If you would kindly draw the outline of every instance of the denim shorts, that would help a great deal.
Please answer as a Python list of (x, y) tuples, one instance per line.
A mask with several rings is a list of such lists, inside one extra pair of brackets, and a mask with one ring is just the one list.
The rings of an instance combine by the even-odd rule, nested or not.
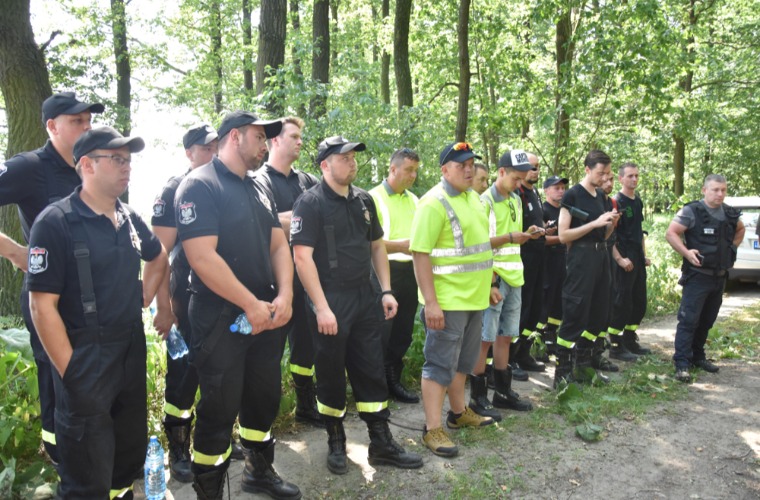
[(494, 342), (497, 336), (515, 337), (519, 336), (519, 328), (522, 299), (521, 286), (513, 287), (508, 284), (502, 279), (500, 282), (499, 290), (503, 298), (499, 303), (490, 306), (484, 311), (481, 338), (483, 342)]
[[(471, 373), (477, 361), (480, 348), (480, 340), (479, 335), (482, 323), (482, 311), (444, 311), (444, 317), (445, 325), (443, 330), (433, 330), (426, 328), (426, 336), (424, 350), (425, 361), (422, 370), (422, 377), (433, 381), (445, 387), (451, 384), (456, 373)], [(419, 315), (424, 323), (424, 307)]]

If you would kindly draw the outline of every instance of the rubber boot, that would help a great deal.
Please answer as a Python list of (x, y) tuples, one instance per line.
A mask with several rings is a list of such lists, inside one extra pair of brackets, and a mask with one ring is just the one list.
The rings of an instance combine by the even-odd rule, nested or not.
[(636, 331), (629, 330), (625, 329), (622, 335), (623, 339), (623, 343), (627, 350), (633, 354), (638, 356), (642, 356), (651, 354), (652, 352), (650, 349), (642, 347), (639, 342), (639, 339)]
[(610, 342), (611, 344), (609, 357), (620, 361), (631, 362), (635, 361), (639, 358), (628, 350), (623, 340), (623, 335), (610, 335)]
[(189, 483), (193, 481), (193, 474), (191, 469), (190, 440), (192, 417), (185, 419), (181, 419), (167, 415), (163, 422), (164, 429), (168, 442), (169, 462), (171, 473), (171, 478), (183, 483)]
[(487, 397), (487, 380), (485, 375), (478, 376), (476, 375), (468, 375), (470, 386), (470, 396), (469, 407), (476, 413), (485, 417), (491, 417), (494, 421), (499, 422), (503, 419), (500, 412), (496, 410)]
[(553, 386), (555, 389), (559, 386), (561, 382), (571, 383), (575, 381), (572, 376), (573, 370), (573, 351), (564, 347), (557, 346), (556, 355), (556, 366), (554, 376)]
[(196, 492), (198, 500), (223, 500), (224, 481), (229, 465), (229, 459), (221, 465), (217, 467), (199, 466), (194, 470), (193, 488)]
[(389, 465), (404, 469), (416, 469), (422, 467), (423, 463), (422, 458), (419, 454), (406, 451), (394, 440), (386, 420), (367, 422), (370, 444), (368, 450), (368, 463), (371, 465)]
[(533, 408), (531, 402), (521, 400), (519, 394), (512, 390), (512, 370), (508, 367), (504, 370), (494, 370), (496, 388), (493, 399), (493, 403), (495, 407), (500, 408), (510, 409), (518, 411), (531, 411)]
[(573, 379), (578, 382), (584, 384), (592, 384), (595, 378), (604, 383), (609, 383), (609, 378), (594, 369), (592, 365), (593, 347), (582, 347), (576, 346), (574, 353), (575, 354), (573, 366)]
[(399, 402), (408, 403), (419, 403), (419, 396), (415, 393), (407, 389), (401, 382), (401, 376), (403, 368), (403, 362), (404, 361), (385, 366), (386, 378), (389, 394), (392, 397)]
[(273, 467), (275, 442), (274, 438), (268, 442), (267, 447), (261, 450), (245, 449), (245, 465), (241, 485), (243, 491), (251, 493), (264, 493), (275, 499), (288, 500), (298, 500), (302, 496), (299, 488), (295, 485), (281, 479)]
[(606, 342), (604, 338), (597, 338), (594, 344), (592, 356), (592, 361), (591, 366), (595, 369), (610, 372), (619, 372), (619, 367), (611, 362), (603, 355), (606, 348)]
[(519, 342), (521, 345), (514, 358), (520, 368), (526, 371), (533, 372), (541, 372), (545, 371), (545, 364), (533, 358), (531, 351), (533, 344), (533, 338), (523, 336)]
[(315, 388), (314, 384), (313, 377), (292, 373), (292, 377), (294, 384), (294, 388), (296, 395), (296, 401), (295, 420), (298, 422), (315, 426), (323, 429), (325, 425), (322, 418), (317, 409)]
[(327, 467), (332, 473), (340, 475), (348, 473), (346, 446), (346, 437), (343, 425), (343, 419), (334, 417), (323, 417), (328, 435), (328, 448)]

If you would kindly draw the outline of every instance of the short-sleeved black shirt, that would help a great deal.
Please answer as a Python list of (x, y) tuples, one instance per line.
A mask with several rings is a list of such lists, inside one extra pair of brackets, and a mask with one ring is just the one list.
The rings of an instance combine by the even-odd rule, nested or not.
[[(520, 185), (515, 191), (522, 201), (523, 213), (523, 231), (526, 231), (532, 225), (543, 227), (543, 216), (542, 203), (538, 194), (535, 188), (530, 189)], [(545, 246), (545, 237), (542, 236), (534, 240), (528, 239), (521, 247), (521, 253), (539, 251), (543, 251)]]
[(302, 193), (319, 183), (319, 180), (313, 175), (293, 168), (287, 177), (269, 164), (265, 163), (262, 167), (255, 172), (254, 177), (268, 187), (273, 194), (278, 212), (286, 212), (291, 211), (296, 200)]
[(642, 245), (643, 235), (643, 202), (637, 194), (633, 200), (619, 191), (615, 196), (617, 203), (617, 210), (620, 216), (616, 229), (617, 243), (619, 253), (624, 257), (632, 257), (639, 256), (643, 257), (643, 249)]
[[(543, 213), (543, 220), (547, 229), (556, 228), (558, 225), (560, 211), (560, 207), (555, 207), (545, 200), (542, 205)], [(547, 246), (547, 250), (550, 251), (564, 252), (566, 250), (566, 246), (562, 244), (557, 244), (555, 245)]]
[[(291, 221), (291, 244), (308, 246), (315, 248), (313, 256), (323, 288), (328, 282), (356, 282), (365, 278), (369, 280), (371, 265), (371, 242), (382, 238), (383, 230), (378, 220), (375, 204), (370, 194), (364, 190), (351, 185), (347, 197), (337, 195), (323, 179), (318, 185), (307, 191), (296, 201)], [(334, 229), (338, 267), (331, 272), (329, 264), (325, 226), (332, 226)]]
[[(216, 251), (228, 265), (238, 280), (259, 299), (270, 300), (276, 296), (270, 256), (272, 229), (281, 227), (275, 209), (272, 195), (267, 188), (254, 180), (250, 173), (242, 179), (227, 168), (221, 160), (214, 158), (211, 163), (194, 169), (181, 182), (175, 196), (175, 214), (177, 221), (178, 236), (182, 241), (205, 236), (214, 236), (218, 238)], [(223, 300), (209, 289), (193, 270), (191, 274), (191, 287), (199, 298)]]
[[(600, 189), (596, 188), (596, 197), (592, 196), (581, 184), (577, 184), (566, 191), (562, 199), (562, 204), (571, 206), (587, 212), (589, 215), (587, 221), (583, 221), (573, 216), (570, 227), (573, 228), (579, 227), (591, 221), (595, 220), (605, 212), (605, 193)], [(603, 226), (602, 228), (596, 228), (575, 241), (599, 242), (603, 242), (606, 230)]]
[(118, 230), (107, 216), (94, 213), (80, 198), (81, 187), (66, 199), (56, 202), (42, 212), (33, 226), (31, 232), (27, 286), (30, 291), (51, 293), (60, 295), (58, 308), (67, 329), (83, 328), (85, 324), (78, 273), (74, 252), (72, 233), (61, 206), (68, 200), (74, 213), (78, 214), (86, 233), (96, 302), (99, 326), (125, 326), (141, 321), (142, 307), (142, 286), (140, 280), (140, 259), (148, 261), (155, 259), (161, 252), (161, 244), (145, 223), (131, 208), (117, 200)]
[[(154, 201), (151, 220), (151, 225), (154, 226), (176, 228), (176, 219), (174, 211), (175, 199), (176, 192), (179, 185), (190, 170), (184, 174), (170, 178), (160, 194)], [(189, 264), (182, 248), (181, 241), (177, 238), (174, 246), (170, 251), (171, 263), (173, 267), (181, 266), (182, 268), (189, 269)]]
[(62, 158), (49, 140), (44, 146), (34, 151), (16, 155), (0, 166), (0, 206), (11, 204), (17, 204), (22, 214), (22, 227), (25, 240), (29, 242), (29, 234), (27, 229), (31, 227), (36, 217), (51, 203), (70, 195), (81, 183), (81, 179), (74, 169)]

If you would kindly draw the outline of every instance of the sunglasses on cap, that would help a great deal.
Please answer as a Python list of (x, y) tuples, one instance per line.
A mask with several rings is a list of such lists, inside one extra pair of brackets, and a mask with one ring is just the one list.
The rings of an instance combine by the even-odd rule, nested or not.
[(453, 145), (446, 154), (441, 162), (441, 165), (447, 163), (449, 158), (454, 151), (462, 151), (471, 152), (473, 151), (471, 143), (466, 142), (458, 142)]

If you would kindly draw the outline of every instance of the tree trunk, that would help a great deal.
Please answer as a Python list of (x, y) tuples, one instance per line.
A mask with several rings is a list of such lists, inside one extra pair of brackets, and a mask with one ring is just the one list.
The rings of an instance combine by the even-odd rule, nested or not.
[[(390, 84), (389, 80), (390, 62), (390, 55), (384, 47), (382, 52), (381, 61), (381, 98), (384, 103), (390, 105)], [(381, 14), (383, 21), (389, 17), (389, 0), (382, 0)]]
[[(693, 31), (697, 23), (697, 18), (695, 8), (695, 0), (690, 0), (688, 25), (687, 29), (689, 34), (684, 49), (687, 68), (685, 74), (679, 81), (679, 86), (683, 93), (688, 97), (692, 90), (694, 74), (693, 70), (695, 57), (693, 48), (695, 41)], [(673, 167), (674, 181), (674, 193), (676, 197), (682, 196), (684, 192), (684, 181), (686, 150), (685, 139), (681, 133), (677, 130), (673, 133), (674, 145)]]
[[(285, 57), (286, 28), (287, 24), (287, 0), (262, 0), (259, 30), (258, 53), (256, 69), (256, 92), (259, 96), (266, 87), (266, 79), (275, 74), (279, 68), (283, 65)], [(267, 110), (274, 115), (282, 115), (282, 105), (275, 99), (269, 99), (266, 105)]]
[(555, 135), (553, 172), (567, 172), (567, 157), (569, 149), (570, 133), (570, 116), (563, 104), (563, 89), (571, 87), (574, 44), (572, 38), (571, 10), (569, 6), (562, 14), (556, 25), (556, 36), (555, 40), (556, 54), (556, 70), (557, 80), (555, 90), (555, 107), (557, 115), (555, 126)]
[[(330, 52), (330, 35), (329, 0), (315, 0), (313, 10), (313, 30), (312, 28), (313, 39), (312, 80), (327, 85), (329, 82)], [(326, 115), (326, 89), (320, 89), (317, 94), (312, 100), (310, 106), (310, 113), (313, 118), (318, 118)]]
[[(8, 126), (8, 147), (6, 154), (7, 159), (20, 152), (35, 149), (44, 144), (47, 135), (40, 119), (42, 102), (52, 94), (47, 69), (42, 51), (36, 45), (30, 19), (30, 0), (6, 0), (0, 12), (0, 91), (3, 95)], [(17, 270), (5, 259), (0, 259), (0, 315), (20, 315), (19, 297), (23, 273)], [(19, 242), (23, 241), (16, 206), (0, 207), (0, 231)]]
[[(338, 25), (338, 14), (339, 0), (330, 0), (329, 4), (332, 17), (332, 21), (334, 24), (337, 31)], [(337, 44), (333, 42), (332, 47), (331, 60), (334, 61), (337, 59)]]
[(458, 108), (455, 137), (457, 141), (462, 141), (466, 140), (468, 117), (470, 86), (470, 80), (471, 78), (468, 43), (469, 34), (470, 0), (461, 0), (459, 8), (459, 12), (457, 28), (457, 34), (459, 50), (458, 59), (460, 79), (459, 85)]
[[(300, 31), (301, 26), (300, 21), (300, 7), (299, 0), (290, 0), (289, 4), (289, 8), (293, 34), (297, 35)], [(302, 84), (303, 78), (303, 71), (300, 56), (296, 44), (293, 44), (292, 53), (294, 72), (297, 77), (298, 82)], [(298, 115), (303, 117), (306, 116), (306, 109), (303, 101), (299, 101), (298, 110)]]
[(253, 50), (252, 43), (251, 6), (251, 0), (242, 0), (242, 8), (243, 48), (243, 65), (244, 87), (249, 94), (253, 91), (253, 71), (252, 54)]
[(221, 0), (211, 0), (209, 7), (211, 35), (211, 58), (213, 62), (215, 79), (213, 83), (214, 99), (214, 110), (216, 114), (221, 114), (223, 108), (222, 101), (223, 72), (222, 61), (222, 39)]
[[(131, 68), (129, 52), (127, 41), (127, 27), (126, 10), (124, 0), (111, 0), (111, 13), (113, 37), (113, 48), (116, 65), (117, 97), (116, 104), (116, 127), (125, 137), (131, 135)], [(119, 197), (124, 203), (129, 203), (129, 190), (128, 189)]]
[(409, 60), (409, 31), (412, 0), (397, 0), (396, 3), (394, 25), (394, 68), (397, 91), (398, 108), (400, 109), (406, 106), (413, 107), (413, 96), (412, 81)]

